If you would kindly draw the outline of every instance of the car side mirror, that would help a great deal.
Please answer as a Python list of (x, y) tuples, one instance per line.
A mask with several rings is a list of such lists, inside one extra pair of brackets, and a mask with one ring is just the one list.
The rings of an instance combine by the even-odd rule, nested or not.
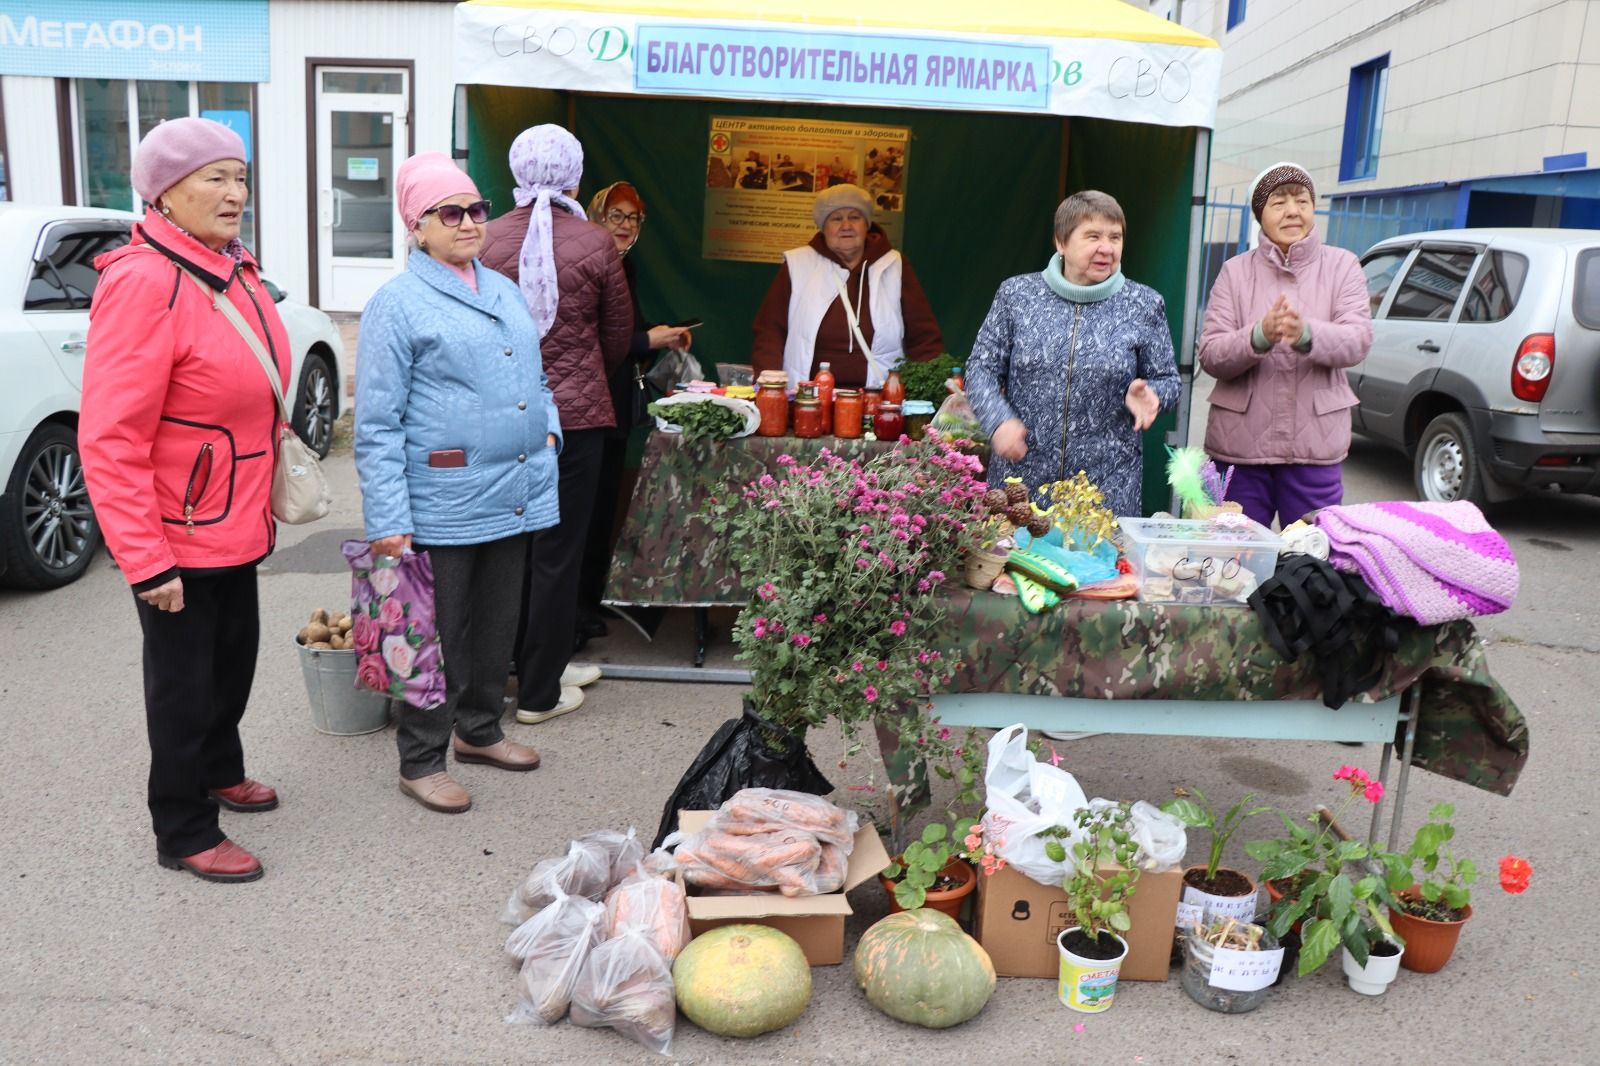
[(263, 284), (274, 303), (281, 303), (289, 296), (288, 292), (280, 288), (274, 283), (267, 279), (263, 279)]

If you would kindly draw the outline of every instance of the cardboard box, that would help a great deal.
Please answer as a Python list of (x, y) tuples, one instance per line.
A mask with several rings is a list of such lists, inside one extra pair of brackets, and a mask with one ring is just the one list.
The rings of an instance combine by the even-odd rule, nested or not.
[[(848, 891), (876, 877), (891, 862), (873, 825), (867, 824), (858, 829), (847, 865), (844, 890), (824, 895), (789, 897), (776, 893), (763, 893), (746, 896), (698, 896), (690, 887), (687, 904), (692, 934), (696, 936), (710, 929), (729, 924), (750, 923), (776, 928), (797, 940), (811, 966), (839, 964), (843, 959), (845, 917), (853, 913), (846, 897)], [(679, 827), (686, 832), (696, 832), (704, 828), (714, 811), (680, 811)]]
[[(989, 954), (999, 975), (1056, 979), (1059, 974), (1058, 934), (1076, 923), (1068, 909), (1066, 896), (1059, 885), (1042, 885), (1008, 866), (993, 876), (979, 876), (973, 935)], [(1166, 981), (1169, 975), (1176, 913), (1182, 887), (1182, 870), (1176, 869), (1159, 873), (1142, 873), (1129, 906), (1132, 928), (1124, 937), (1130, 946), (1119, 973), (1122, 979), (1140, 981)]]

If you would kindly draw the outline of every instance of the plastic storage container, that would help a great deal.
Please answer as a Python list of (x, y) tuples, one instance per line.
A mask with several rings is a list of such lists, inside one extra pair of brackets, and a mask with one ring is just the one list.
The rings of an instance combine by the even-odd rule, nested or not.
[(1224, 515), (1216, 519), (1196, 520), (1124, 517), (1117, 519), (1124, 533), (1124, 551), (1139, 585), (1139, 600), (1144, 603), (1224, 606), (1246, 606), (1250, 594), (1273, 574), (1284, 541), (1260, 524), (1237, 515)]

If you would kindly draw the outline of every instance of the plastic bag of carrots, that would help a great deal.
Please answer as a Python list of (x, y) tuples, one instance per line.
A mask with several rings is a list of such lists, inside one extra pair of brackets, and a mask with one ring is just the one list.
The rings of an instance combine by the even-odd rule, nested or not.
[(685, 892), (682, 885), (650, 872), (641, 865), (609, 891), (605, 901), (605, 937), (613, 938), (630, 929), (637, 930), (651, 939), (670, 963), (691, 939)]
[(718, 891), (776, 888), (786, 896), (814, 895), (837, 891), (843, 886), (846, 864), (859, 823), (858, 815), (811, 794), (755, 787), (741, 791), (724, 802), (701, 833), (672, 835), (667, 841), (688, 885)]

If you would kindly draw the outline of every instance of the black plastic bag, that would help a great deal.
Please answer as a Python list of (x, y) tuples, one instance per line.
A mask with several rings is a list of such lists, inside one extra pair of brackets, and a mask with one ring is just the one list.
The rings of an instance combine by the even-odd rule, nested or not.
[[(724, 722), (683, 775), (666, 804), (653, 847), (659, 848), (665, 838), (677, 829), (679, 810), (715, 810), (743, 788), (756, 787), (786, 789), (823, 796), (834, 790), (809, 756), (803, 736), (779, 729), (758, 717), (747, 702), (742, 717)], [(775, 738), (779, 743), (771, 744), (768, 738)]]

